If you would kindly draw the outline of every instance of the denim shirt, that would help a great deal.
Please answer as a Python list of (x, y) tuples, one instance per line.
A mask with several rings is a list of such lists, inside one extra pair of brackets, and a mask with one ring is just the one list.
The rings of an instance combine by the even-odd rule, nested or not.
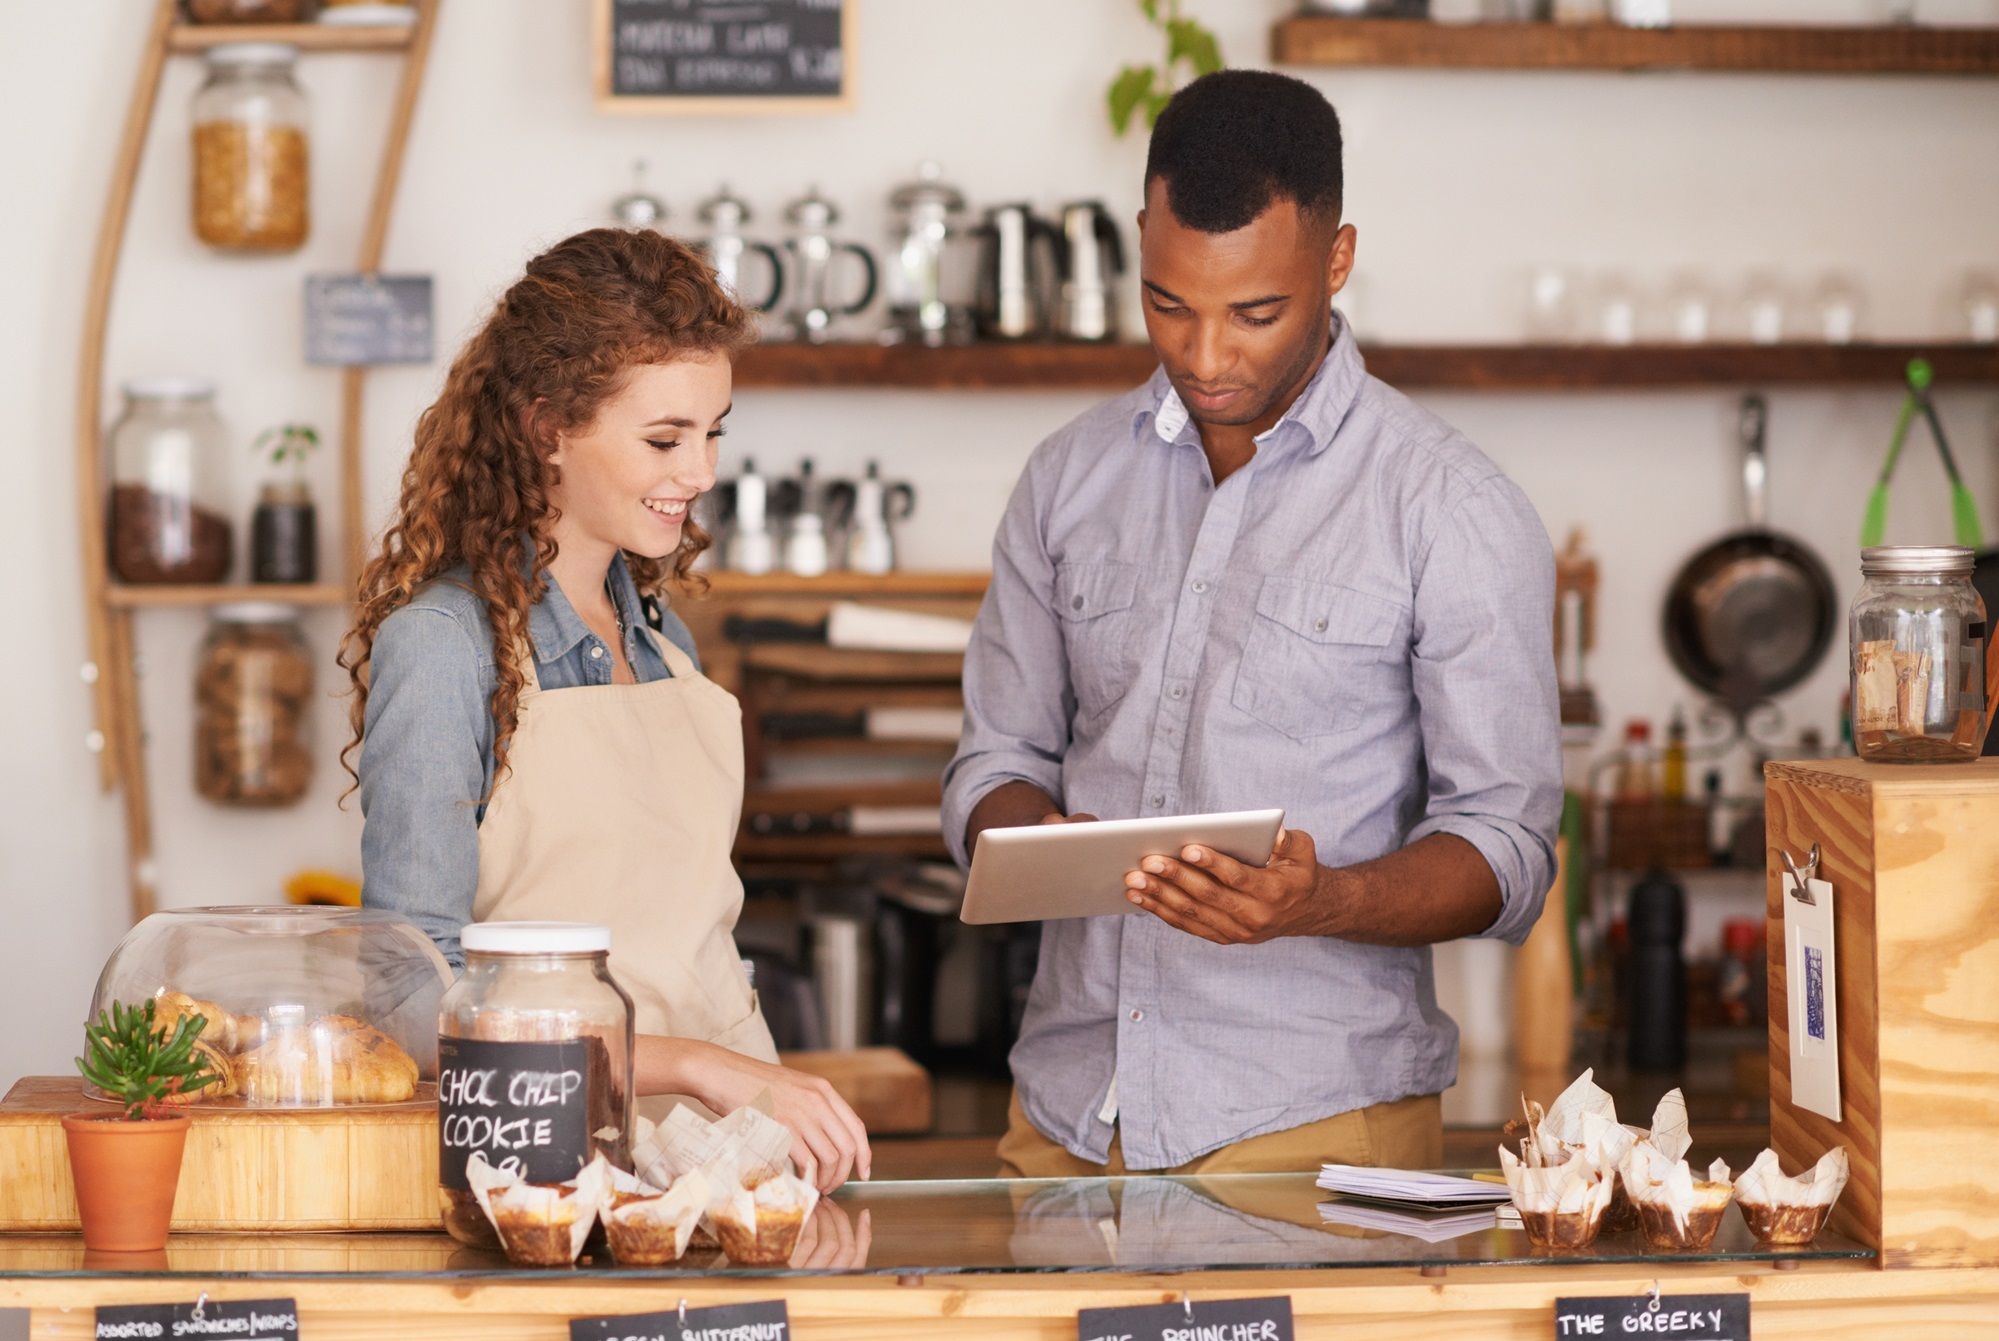
[[(463, 967), (458, 933), (471, 920), (479, 873), (478, 833), (494, 771), (495, 726), (490, 703), (498, 680), (485, 602), (469, 588), (469, 570), (462, 565), (427, 584), (382, 623), (372, 648), (363, 739), (358, 761), (365, 906), (398, 913), (424, 930), (454, 967)], [(539, 685), (549, 691), (612, 684), (614, 661), (606, 644), (588, 629), (551, 575), (546, 596), (530, 613), (529, 630)], [(625, 628), (624, 653), (639, 683), (669, 678), (670, 672), (644, 627), (646, 614), (621, 555), (609, 569), (609, 590)], [(662, 633), (698, 663), (692, 635), (670, 610), (664, 616)]]

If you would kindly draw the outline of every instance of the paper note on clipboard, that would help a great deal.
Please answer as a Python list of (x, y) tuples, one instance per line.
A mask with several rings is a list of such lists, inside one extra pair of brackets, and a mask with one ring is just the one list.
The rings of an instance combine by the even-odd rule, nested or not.
[(1817, 849), (1801, 871), (1786, 854), (1782, 904), (1786, 958), (1791, 1096), (1794, 1105), (1838, 1121), (1842, 1120), (1839, 1075), (1838, 1000), (1833, 924), (1833, 886), (1816, 875)]

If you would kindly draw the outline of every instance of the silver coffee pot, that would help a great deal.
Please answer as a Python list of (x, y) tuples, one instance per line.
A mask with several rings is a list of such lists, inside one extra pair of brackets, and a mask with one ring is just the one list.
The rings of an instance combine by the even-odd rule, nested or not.
[(897, 565), (897, 550), (892, 524), (909, 517), (915, 505), (914, 486), (905, 482), (887, 482), (881, 478), (878, 463), (870, 460), (862, 480), (844, 484), (844, 493), (851, 501), (846, 509), (849, 518), (844, 545), (846, 566), (851, 571), (876, 575), (892, 572)]
[[(698, 219), (709, 228), (708, 236), (698, 243), (713, 267), (719, 281), (739, 301), (759, 312), (769, 312), (776, 307), (783, 290), (783, 268), (777, 252), (771, 245), (745, 238), (741, 229), (751, 220), (750, 209), (744, 201), (732, 195), (724, 184), (715, 196), (701, 203), (697, 212)], [(769, 266), (768, 290), (760, 300), (749, 299), (743, 287), (743, 260), (750, 252), (761, 256)]]
[(976, 231), (980, 245), (978, 288), (973, 311), (980, 336), (1011, 341), (1046, 336), (1054, 306), (1054, 287), (1061, 241), (1053, 224), (1035, 214), (1027, 203), (999, 205), (987, 210), (984, 221)]
[[(795, 233), (784, 245), (791, 260), (788, 288), (791, 296), (783, 336), (823, 343), (836, 318), (858, 314), (873, 300), (878, 285), (875, 258), (858, 243), (834, 240), (830, 231), (840, 216), (835, 206), (815, 189), (787, 206), (783, 216)], [(850, 255), (862, 266), (862, 283), (859, 297), (843, 305), (833, 297), (833, 262), (842, 253)]]
[(1117, 225), (1100, 201), (1081, 201), (1066, 205), (1061, 212), (1059, 261), (1061, 272), (1057, 333), (1066, 339), (1094, 341), (1116, 340), (1118, 328), (1115, 280), (1125, 269), (1121, 237)]
[(962, 223), (966, 205), (964, 194), (942, 180), (942, 168), (932, 160), (919, 164), (917, 179), (898, 186), (889, 197), (893, 220), (890, 259), (885, 283), (890, 333), (931, 346), (968, 342), (971, 336), (969, 265), (960, 274), (959, 245), (971, 240)]

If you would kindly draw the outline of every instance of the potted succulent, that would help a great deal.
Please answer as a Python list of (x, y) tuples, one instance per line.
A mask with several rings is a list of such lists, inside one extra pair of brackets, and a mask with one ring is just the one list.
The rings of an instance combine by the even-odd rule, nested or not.
[(86, 1027), (86, 1053), (75, 1061), (84, 1078), (121, 1106), (117, 1114), (80, 1113), (63, 1119), (86, 1248), (103, 1251), (152, 1251), (165, 1247), (190, 1119), (185, 1113), (168, 1113), (167, 1104), (188, 1102), (195, 1091), (221, 1080), (194, 1046), (207, 1020), (197, 1013), (184, 1014), (173, 1026), (156, 1025), (153, 999), (131, 1008), (115, 1001)]
[(286, 424), (260, 433), (252, 448), (266, 457), (274, 475), (262, 484), (252, 518), (251, 581), (308, 584), (317, 580), (317, 537), (316, 512), (305, 474), (307, 462), (320, 443), (318, 432), (307, 424)]

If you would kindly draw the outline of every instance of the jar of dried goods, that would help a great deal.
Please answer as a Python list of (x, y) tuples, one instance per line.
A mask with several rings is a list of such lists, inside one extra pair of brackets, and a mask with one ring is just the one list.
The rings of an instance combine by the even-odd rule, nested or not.
[(311, 583), (317, 579), (317, 515), (305, 475), (307, 459), (318, 446), (318, 433), (308, 425), (288, 424), (260, 434), (254, 448), (266, 458), (271, 474), (261, 485), (251, 522), (250, 581), (258, 583)]
[(130, 382), (124, 386), (125, 410), (110, 431), (113, 485), (109, 506), (110, 564), (115, 577), (127, 583), (197, 583), (222, 581), (228, 574), (231, 558), (231, 532), (215, 473), (223, 451), (224, 429), (213, 409), (214, 385), (204, 381), (165, 378)]
[(440, 1197), (444, 1228), (461, 1243), (497, 1249), (498, 1240), (469, 1187), (465, 1167), (474, 1152), (534, 1183), (560, 1184), (600, 1153), (616, 1167), (629, 1170), (634, 1029), (632, 1001), (609, 973), (610, 930), (602, 925), (552, 922), (484, 922), (462, 928), (465, 972), (446, 993), (439, 1010)]
[(272, 42), (217, 45), (207, 53), (208, 75), (193, 104), (194, 193), (193, 208), (195, 231), (202, 241), (221, 248), (278, 252), (294, 250), (305, 242), (309, 228), (309, 173), (306, 99), (292, 77), (297, 48)]
[(1967, 762), (1979, 757), (1985, 732), (1986, 611), (1972, 580), (1975, 552), (1966, 546), (1878, 546), (1861, 550), (1863, 585), (1850, 611), (1852, 729), (1856, 752), (1863, 759), (1891, 762)]
[(187, 0), (186, 9), (189, 21), (201, 24), (232, 24), (295, 23), (309, 21), (313, 18), (316, 7), (314, 0)]
[(247, 806), (277, 806), (297, 802), (308, 789), (314, 765), (308, 739), (314, 670), (293, 607), (262, 601), (215, 606), (213, 621), (201, 651), (196, 681), (195, 785), (202, 796), (219, 803)]

